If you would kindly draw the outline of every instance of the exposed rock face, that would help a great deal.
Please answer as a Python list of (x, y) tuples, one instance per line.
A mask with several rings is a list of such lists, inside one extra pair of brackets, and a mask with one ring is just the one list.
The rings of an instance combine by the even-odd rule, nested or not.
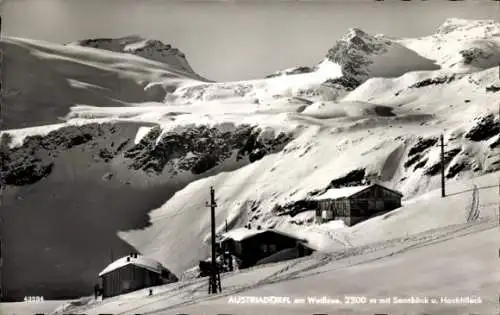
[(418, 163), (417, 163), (413, 169), (415, 172), (418, 169), (422, 168), (427, 164), (428, 160), (428, 158), (426, 158), (422, 160)]
[(465, 32), (472, 29), (479, 28), (483, 28), (490, 29), (491, 33), (495, 33), (494, 30), (498, 28), (498, 22), (494, 20), (471, 20), (456, 18), (449, 18), (438, 28), (437, 33), (440, 34), (448, 34), (454, 32)]
[(404, 163), (404, 167), (407, 168), (413, 165), (417, 162), (421, 160), (423, 156), (420, 154), (416, 154), (408, 158), (408, 160)]
[(491, 114), (480, 118), (472, 128), (465, 134), (464, 138), (474, 141), (483, 141), (491, 138), (496, 135), (500, 133), (500, 123), (499, 119), (495, 120), (495, 115)]
[(114, 133), (115, 129), (111, 124), (98, 124), (95, 123), (81, 126), (67, 126), (51, 132), (44, 136), (29, 136), (24, 139), (22, 146), (8, 149), (8, 141), (4, 141), (3, 146), (2, 154), (0, 154), (0, 176), (6, 185), (21, 186), (33, 184), (48, 176), (52, 172), (54, 165), (54, 160), (57, 156), (59, 152), (83, 145), (95, 140), (103, 136), (107, 133)]
[(68, 126), (51, 132), (44, 136), (28, 136), (20, 147), (8, 148), (9, 137), (4, 135), (4, 149), (0, 153), (0, 175), (5, 184), (19, 186), (33, 184), (50, 174), (54, 166), (53, 162), (59, 153), (86, 144), (95, 150), (94, 160), (108, 163), (122, 152), (129, 164), (130, 169), (139, 170), (159, 175), (168, 165), (172, 171), (170, 175), (175, 176), (180, 171), (188, 171), (196, 175), (201, 174), (234, 157), (234, 163), (246, 158), (250, 164), (269, 154), (279, 152), (293, 139), (293, 135), (282, 133), (268, 137), (262, 137), (263, 130), (258, 127), (247, 125), (241, 125), (233, 131), (221, 131), (220, 129), (203, 126), (187, 128), (180, 132), (173, 132), (162, 135), (161, 127), (154, 127), (149, 132), (139, 143), (130, 147), (131, 139), (123, 139), (123, 142), (107, 146), (99, 146), (98, 140), (108, 134), (113, 134), (116, 130), (112, 124), (92, 124), (80, 126)]
[(381, 54), (387, 51), (387, 47), (391, 45), (390, 41), (374, 37), (357, 28), (353, 28), (329, 50), (326, 57), (331, 61), (340, 64), (342, 67), (342, 74), (349, 80), (365, 81), (368, 78), (367, 67), (373, 63), (367, 56), (375, 54)]
[(459, 51), (459, 53), (463, 58), (463, 63), (467, 65), (471, 64), (475, 61), (483, 59), (487, 59), (493, 56), (492, 55), (492, 54), (484, 51), (479, 48), (475, 47), (474, 47), (472, 48), (471, 48)]
[(416, 144), (409, 150), (408, 155), (409, 157), (416, 154), (421, 153), (433, 146), (438, 142), (438, 139), (434, 137), (430, 138), (425, 138), (419, 137)]
[(450, 179), (454, 177), (463, 171), (470, 168), (470, 164), (464, 161), (461, 161), (461, 162), (454, 164), (448, 169), (446, 176), (446, 178)]
[[(454, 157), (461, 151), (461, 148), (457, 148), (445, 152), (444, 155), (444, 167), (446, 168)], [(441, 168), (441, 161), (439, 161), (427, 168), (424, 172), (424, 174), (428, 176), (432, 176), (436, 175), (440, 172)]]
[(277, 152), (283, 149), (286, 144), (293, 139), (291, 135), (282, 133), (271, 139), (260, 139), (260, 135), (263, 129), (248, 125), (241, 125), (233, 131), (221, 131), (220, 129), (203, 126), (187, 128), (182, 132), (169, 133), (161, 135), (161, 128), (153, 128), (140, 142), (125, 153), (125, 157), (131, 160), (130, 167), (137, 170), (142, 170), (146, 172), (161, 173), (167, 165), (180, 171), (189, 171), (194, 174), (200, 174), (211, 169), (232, 157), (236, 152), (235, 162), (247, 157), (250, 163), (256, 161), (268, 154)]
[(300, 200), (295, 202), (294, 202), (283, 205), (284, 206), (277, 205), (273, 208), (272, 213), (278, 216), (287, 215), (294, 216), (302, 212), (317, 209), (318, 205), (318, 201), (316, 200)]
[(432, 85), (439, 85), (449, 83), (456, 79), (454, 75), (450, 76), (441, 76), (439, 77), (426, 79), (418, 82), (410, 86), (410, 88), (420, 88)]
[(346, 175), (340, 178), (331, 181), (329, 185), (325, 190), (327, 190), (333, 188), (337, 188), (353, 186), (358, 186), (366, 184), (367, 182), (365, 169), (357, 169), (350, 172)]
[(498, 136), (496, 140), (492, 143), (490, 145), (490, 149), (496, 149), (494, 148), (500, 147), (500, 136)]
[(280, 76), (285, 75), (293, 75), (297, 74), (310, 73), (314, 71), (314, 68), (309, 67), (305, 66), (298, 66), (300, 67), (296, 67), (280, 71), (277, 72), (266, 76), (265, 78), (271, 78)]
[[(130, 251), (129, 246), (116, 236), (117, 231), (143, 228), (149, 224), (147, 213), (163, 204), (177, 191), (192, 181), (206, 176), (206, 172), (221, 164), (230, 165), (232, 169), (254, 162), (271, 153), (277, 152), (293, 139), (292, 135), (247, 125), (221, 129), (204, 126), (185, 128), (178, 132), (161, 135), (160, 127), (155, 127), (136, 145), (133, 141), (141, 124), (116, 122), (100, 124), (96, 123), (79, 126), (68, 126), (52, 131), (45, 135), (27, 137), (20, 146), (10, 147), (12, 140), (8, 133), (4, 133), (0, 143), (0, 183), (7, 193), (3, 197), (2, 212), (7, 221), (16, 223), (17, 229), (11, 228), (4, 232), (20, 241), (11, 243), (11, 249), (6, 256), (10, 258), (4, 266), (12, 276), (3, 279), (12, 298), (21, 298), (23, 294), (42, 294), (51, 298), (64, 297), (70, 299), (91, 292), (96, 275), (109, 260), (109, 249), (113, 248), (114, 254), (119, 255)], [(188, 171), (192, 176), (185, 176), (174, 182), (164, 177), (153, 186), (146, 189), (129, 183), (142, 180), (142, 175), (127, 171), (126, 166), (156, 176), (164, 172), (173, 176), (180, 171)], [(25, 240), (12, 235), (19, 235), (26, 228), (35, 230), (42, 235), (36, 242), (24, 248), (22, 252), (16, 251)], [(24, 270), (37, 256), (39, 260), (35, 269), (25, 273), (30, 280), (17, 279), (15, 273)], [(56, 292), (49, 287), (53, 280), (60, 281), (62, 290)], [(257, 202), (248, 209), (255, 216), (260, 216)], [(42, 292), (37, 286), (43, 284), (48, 289)], [(65, 266), (54, 270), (53, 266), (59, 263)], [(30, 220), (20, 221), (22, 216), (29, 216)], [(68, 273), (81, 276), (68, 278)], [(54, 239), (62, 238), (61, 242), (54, 243)], [(93, 233), (86, 233), (91, 225)], [(85, 261), (87, 257), (93, 257), (90, 262)], [(72, 235), (65, 235), (69, 229)], [(44, 252), (49, 246), (51, 251)]]
[(347, 91), (351, 91), (355, 89), (362, 84), (361, 83), (361, 82), (351, 77), (339, 77), (341, 78), (330, 79), (323, 82), (323, 86), (324, 85), (336, 88), (343, 88)]
[(485, 88), (486, 92), (491, 92), (495, 93), (500, 91), (500, 87), (498, 87), (493, 85)]
[(72, 44), (74, 44), (85, 47), (89, 47), (112, 51), (115, 52), (122, 52), (132, 54), (152, 60), (168, 64), (187, 72), (195, 73), (187, 61), (185, 54), (178, 49), (173, 47), (158, 40), (145, 39), (138, 36), (126, 36), (128, 37), (114, 38), (98, 38), (82, 40)]

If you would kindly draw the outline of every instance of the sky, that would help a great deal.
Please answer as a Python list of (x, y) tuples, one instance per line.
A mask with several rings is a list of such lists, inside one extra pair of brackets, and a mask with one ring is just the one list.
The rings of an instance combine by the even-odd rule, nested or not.
[(311, 66), (321, 61), (329, 49), (351, 27), (358, 27), (370, 33), (399, 37), (421, 36), (431, 33), (449, 17), (480, 19), (500, 19), (500, 2), (488, 0), (466, 0), (459, 3), (441, 0), (404, 2), (395, 0), (376, 2), (371, 0), (275, 1), (258, 1), (252, 0), (228, 1), (117, 0), (4, 0), (2, 6), (2, 35), (36, 39), (59, 43), (64, 43), (88, 38), (138, 35), (167, 42), (185, 53), (193, 69), (204, 77), (218, 81), (241, 80), (259, 78), (279, 70), (296, 66)]

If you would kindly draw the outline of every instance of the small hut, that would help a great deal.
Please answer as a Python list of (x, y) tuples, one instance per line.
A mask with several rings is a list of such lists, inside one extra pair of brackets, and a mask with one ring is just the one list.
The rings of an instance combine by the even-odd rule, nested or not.
[(109, 265), (103, 270), (98, 275), (101, 281), (101, 287), (102, 297), (105, 298), (122, 294), (149, 287), (165, 284), (178, 281), (178, 278), (160, 263), (149, 258), (136, 254), (131, 254), (115, 261)]
[[(240, 263), (239, 268), (245, 268), (253, 266), (261, 262), (267, 261), (266, 258), (274, 257), (275, 261), (296, 258), (311, 254), (314, 250), (307, 246), (307, 241), (293, 236), (283, 232), (272, 229), (253, 229), (245, 227), (230, 231), (222, 235), (218, 242), (218, 247), (223, 251), (228, 251), (238, 259)], [(283, 254), (283, 251), (287, 251), (288, 254)], [(289, 253), (293, 251), (293, 256)]]
[(344, 221), (346, 225), (350, 226), (376, 216), (386, 213), (395, 209), (401, 207), (401, 200), (403, 196), (400, 192), (393, 190), (378, 184), (370, 184), (372, 185), (356, 186), (330, 189), (318, 196), (313, 198), (318, 201), (318, 207), (316, 210), (316, 218), (317, 222), (321, 222), (339, 219)]

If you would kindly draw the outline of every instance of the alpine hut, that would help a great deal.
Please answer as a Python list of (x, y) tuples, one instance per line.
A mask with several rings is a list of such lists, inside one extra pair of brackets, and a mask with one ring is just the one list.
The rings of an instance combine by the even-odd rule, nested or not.
[(401, 200), (403, 196), (400, 192), (390, 189), (379, 184), (368, 185), (329, 189), (322, 194), (312, 199), (317, 200), (316, 220), (320, 222), (335, 220), (343, 220), (347, 226), (351, 226), (355, 224), (366, 220), (372, 217), (380, 215), (401, 207)]
[(239, 268), (246, 268), (262, 263), (273, 262), (300, 257), (311, 254), (314, 250), (307, 245), (307, 241), (274, 229), (253, 229), (246, 227), (242, 227), (225, 233), (221, 235), (218, 241), (219, 250), (224, 252), (227, 251), (236, 257), (240, 263)]
[(160, 263), (152, 259), (136, 254), (131, 254), (113, 262), (98, 274), (101, 281), (101, 287), (102, 297), (106, 298), (130, 292), (144, 288), (165, 284), (178, 281), (178, 278)]

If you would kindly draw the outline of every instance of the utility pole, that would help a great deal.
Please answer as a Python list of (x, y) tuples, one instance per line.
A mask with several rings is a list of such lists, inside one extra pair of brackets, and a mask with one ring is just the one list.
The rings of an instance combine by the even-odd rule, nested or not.
[[(3, 216), (0, 216), (0, 301), (1, 303), (4, 299), (5, 295), (5, 290), (3, 286), (4, 281), (3, 276), (3, 265), (5, 260), (6, 250), (6, 246), (5, 241), (3, 238), (4, 232), (4, 228), (5, 220)], [(5, 188), (5, 183), (3, 179), (2, 174), (0, 174), (0, 207), (1, 209), (3, 199), (3, 195)]]
[(444, 198), (446, 194), (445, 193), (445, 170), (444, 151), (444, 137), (441, 133), (440, 139), (441, 153), (441, 192), (442, 198)]
[(220, 277), (219, 272), (217, 265), (216, 258), (216, 243), (215, 220), (215, 209), (217, 206), (215, 200), (215, 190), (210, 186), (210, 204), (208, 205), (211, 209), (211, 269), (209, 283), (209, 293), (216, 294), (221, 291)]
[[(3, 273), (2, 275), (3, 264), (5, 257), (5, 243), (2, 237), (1, 238), (2, 233), (0, 233), (0, 303), (3, 302), (4, 298), (4, 294), (5, 294), (3, 286)], [(3, 229), (4, 219), (0, 215), (0, 229)], [(0, 195), (1, 193), (1, 189), (3, 188), (0, 188)], [(1, 194), (0, 197), (1, 199)]]

